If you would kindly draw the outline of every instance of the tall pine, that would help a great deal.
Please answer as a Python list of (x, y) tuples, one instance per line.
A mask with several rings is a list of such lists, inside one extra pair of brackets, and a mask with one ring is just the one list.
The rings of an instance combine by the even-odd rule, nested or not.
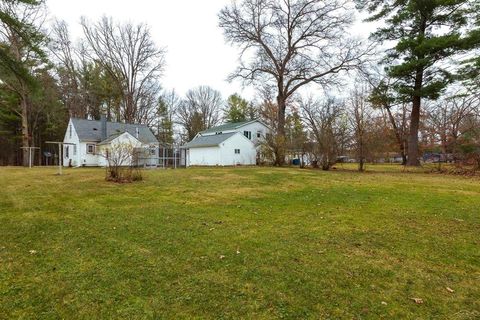
[(387, 51), (384, 61), (388, 75), (397, 80), (393, 89), (398, 93), (399, 99), (411, 103), (410, 126), (408, 142), (408, 165), (413, 166), (419, 165), (419, 127), (422, 104), (423, 99), (437, 99), (448, 85), (453, 82), (455, 78), (452, 67), (446, 63), (446, 59), (469, 50), (470, 46), (465, 45), (468, 37), (466, 30), (468, 23), (468, 17), (476, 0), (357, 0), (358, 7), (367, 11), (371, 14), (367, 21), (382, 21), (384, 25), (371, 34), (371, 39), (381, 42), (393, 43), (392, 47)]

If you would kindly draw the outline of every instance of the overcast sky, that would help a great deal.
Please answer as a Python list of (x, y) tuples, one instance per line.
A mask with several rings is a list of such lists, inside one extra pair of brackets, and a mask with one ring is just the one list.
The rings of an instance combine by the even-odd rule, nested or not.
[[(217, 14), (231, 0), (133, 0), (83, 0), (79, 1), (67, 0), (47, 0), (47, 4), (52, 17), (64, 20), (68, 23), (73, 39), (81, 37), (80, 17), (85, 16), (91, 20), (96, 20), (104, 15), (113, 17), (116, 21), (144, 22), (150, 26), (154, 39), (158, 46), (162, 46), (167, 48), (166, 60), (167, 64), (162, 84), (165, 89), (174, 89), (181, 95), (191, 88), (201, 85), (208, 85), (222, 92), (224, 98), (233, 93), (237, 92), (251, 99), (254, 91), (250, 88), (242, 89), (239, 82), (228, 83), (226, 79), (229, 73), (233, 71), (237, 65), (238, 51), (225, 43), (222, 31), (218, 26)], [(368, 34), (367, 26), (363, 26), (364, 34)]]

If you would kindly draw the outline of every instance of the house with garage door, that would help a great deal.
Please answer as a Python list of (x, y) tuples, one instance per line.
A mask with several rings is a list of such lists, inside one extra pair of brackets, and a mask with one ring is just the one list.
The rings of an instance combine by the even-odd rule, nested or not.
[(247, 165), (253, 165), (257, 164), (258, 147), (269, 132), (269, 128), (262, 122), (258, 120), (233, 123), (228, 123), (200, 132), (189, 142), (181, 147), (186, 149), (186, 162), (187, 166), (224, 166)]
[[(158, 163), (158, 157), (159, 143), (158, 141), (148, 126), (140, 124), (131, 124), (107, 121), (103, 115), (100, 120), (91, 120), (74, 118), (70, 118), (64, 138), (63, 165), (76, 167), (85, 166), (107, 166), (107, 161), (105, 155), (115, 146), (128, 144), (135, 150), (135, 154), (140, 155), (141, 164), (156, 166)], [(123, 165), (129, 165), (132, 163), (126, 163)]]

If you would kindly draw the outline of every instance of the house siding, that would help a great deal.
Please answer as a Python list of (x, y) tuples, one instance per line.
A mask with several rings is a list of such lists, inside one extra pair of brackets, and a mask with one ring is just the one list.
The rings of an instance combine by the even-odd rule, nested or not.
[[(260, 122), (255, 122), (251, 123), (241, 127), (242, 128), (236, 129), (242, 134), (244, 134), (244, 131), (250, 131), (251, 133), (251, 141), (256, 145), (261, 141), (259, 140), (265, 139), (265, 138), (268, 128)], [(257, 132), (261, 131), (261, 138), (257, 138)]]
[[(74, 122), (70, 118), (63, 142), (72, 144), (74, 145), (64, 145), (62, 159), (63, 166), (67, 166), (71, 165), (75, 167), (86, 166), (106, 166), (106, 161), (101, 153), (101, 147), (98, 145), (99, 141), (80, 141), (79, 137), (75, 128)], [(153, 147), (158, 150), (155, 152), (158, 154), (159, 143), (153, 143), (143, 144), (129, 133), (124, 133), (112, 141), (111, 143), (131, 142), (134, 147), (142, 147), (146, 148)], [(87, 144), (95, 144), (95, 154), (89, 154), (87, 151)], [(76, 154), (74, 154), (74, 149), (76, 146)], [(68, 158), (66, 151), (68, 148)], [(70, 133), (70, 127), (71, 129), (71, 136)]]
[[(238, 132), (242, 134), (243, 135), (245, 130), (246, 131), (250, 131), (251, 133), (251, 140), (256, 146), (263, 139), (265, 139), (266, 135), (269, 131), (268, 127), (263, 124), (263, 123), (259, 121), (255, 121), (251, 123), (249, 123), (236, 129), (222, 131), (222, 133)], [(212, 135), (216, 134), (215, 132), (212, 132), (208, 133), (204, 133), (201, 135)], [(261, 132), (261, 137), (257, 139), (257, 132)]]
[[(74, 144), (76, 148), (76, 154), (74, 154), (74, 145), (64, 145), (62, 152), (62, 157), (63, 157), (62, 161), (64, 166), (69, 166), (71, 161), (71, 166), (78, 166), (81, 158), (80, 141), (74, 126), (71, 120), (70, 120), (67, 127), (63, 142), (68, 143)], [(68, 148), (68, 158), (66, 151)], [(70, 127), (71, 129), (71, 136), (70, 133)]]
[(220, 147), (204, 147), (202, 148), (192, 148), (188, 150), (187, 156), (187, 160), (188, 166), (211, 166), (220, 165)]
[[(187, 162), (188, 166), (223, 166), (246, 165), (256, 165), (256, 149), (253, 143), (241, 134), (238, 133), (223, 142), (218, 146), (212, 147), (190, 148), (187, 154)], [(235, 154), (235, 149), (240, 149), (240, 154)]]
[[(148, 147), (148, 145), (144, 145), (129, 133), (124, 133), (119, 136), (111, 141), (109, 144), (98, 146), (97, 154), (98, 160), (98, 165), (104, 167), (108, 166), (108, 162), (104, 155), (105, 155), (107, 149), (123, 144), (131, 145), (133, 148)], [(123, 165), (126, 166), (130, 166), (132, 163), (132, 157), (130, 156)]]

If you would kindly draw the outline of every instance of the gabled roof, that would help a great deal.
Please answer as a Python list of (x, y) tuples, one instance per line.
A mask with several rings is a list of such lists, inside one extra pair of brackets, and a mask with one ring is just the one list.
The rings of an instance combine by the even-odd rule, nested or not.
[(200, 133), (200, 134), (209, 133), (221, 132), (226, 131), (235, 130), (250, 123), (259, 122), (263, 124), (261, 121), (256, 119), (257, 120), (252, 120), (240, 122), (228, 123), (205, 130), (201, 132)]
[[(113, 135), (127, 132), (136, 138), (137, 127), (139, 133), (138, 140), (146, 144), (153, 143), (158, 144), (158, 140), (157, 140), (148, 126), (141, 124), (129, 124), (114, 122), (107, 122), (107, 137), (111, 137)], [(76, 132), (79, 137), (80, 141), (97, 142), (101, 142), (101, 120), (91, 120), (72, 118), (71, 120)]]
[(193, 148), (210, 147), (217, 146), (228, 139), (236, 134), (238, 134), (238, 132), (232, 132), (230, 133), (221, 134), (209, 135), (205, 136), (197, 135), (193, 140), (182, 146), (182, 148)]
[(119, 132), (121, 133), (117, 133), (113, 134), (106, 139), (100, 142), (99, 145), (101, 145), (108, 144), (121, 135), (125, 133), (126, 132)]
[(110, 136), (106, 139), (100, 142), (98, 145), (104, 145), (109, 144), (114, 140), (120, 136), (126, 133), (131, 135), (134, 139), (136, 139), (134, 136), (129, 133), (125, 131), (117, 133), (116, 133)]

